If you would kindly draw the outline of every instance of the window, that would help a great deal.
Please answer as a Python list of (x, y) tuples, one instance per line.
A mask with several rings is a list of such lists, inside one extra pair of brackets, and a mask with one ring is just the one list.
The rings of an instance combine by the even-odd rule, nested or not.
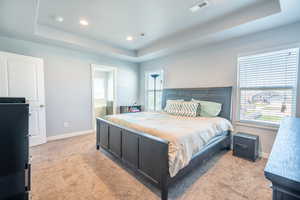
[(97, 99), (104, 99), (105, 97), (105, 90), (106, 92), (105, 87), (105, 79), (103, 78), (95, 78), (94, 81), (94, 86), (95, 84), (94, 91), (94, 98)]
[[(146, 78), (145, 76), (146, 85), (145, 83), (146, 89), (146, 95), (145, 93), (146, 99), (146, 106), (147, 110), (152, 111), (158, 111), (162, 109), (162, 100), (163, 80), (163, 71), (161, 70), (156, 70), (154, 71), (150, 71), (145, 73)], [(156, 86), (156, 96), (154, 96), (155, 93), (154, 88), (155, 90), (154, 86)], [(154, 78), (153, 75), (158, 75), (157, 78)], [(156, 100), (156, 101), (153, 100), (157, 99)]]
[(239, 69), (239, 85), (238, 89), (240, 106), (239, 111), (239, 120), (273, 125), (277, 125), (286, 116), (292, 116), (295, 114), (296, 104), (297, 80), (299, 53), (299, 48), (291, 49), (243, 57), (238, 57)]

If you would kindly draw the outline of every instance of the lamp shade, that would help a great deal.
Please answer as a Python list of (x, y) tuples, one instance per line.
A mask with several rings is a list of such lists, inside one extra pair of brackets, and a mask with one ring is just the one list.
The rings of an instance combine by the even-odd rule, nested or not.
[(160, 75), (158, 74), (151, 74), (152, 79), (153, 78), (156, 78)]

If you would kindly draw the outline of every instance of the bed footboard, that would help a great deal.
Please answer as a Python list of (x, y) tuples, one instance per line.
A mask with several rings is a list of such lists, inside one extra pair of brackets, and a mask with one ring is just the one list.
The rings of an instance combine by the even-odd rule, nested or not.
[(162, 139), (146, 134), (129, 129), (105, 120), (98, 118), (97, 120), (96, 145), (97, 149), (101, 148), (115, 156), (135, 172), (144, 176), (160, 189), (162, 193), (162, 200), (168, 200), (168, 181), (169, 175), (168, 168), (168, 142)]
[(189, 165), (179, 171), (179, 172), (176, 176), (171, 178), (169, 174), (168, 153), (168, 141), (140, 132), (124, 127), (103, 119), (97, 118), (96, 146), (98, 150), (100, 147), (114, 156), (124, 163), (128, 167), (132, 169), (136, 173), (146, 178), (161, 190), (161, 200), (168, 200), (168, 188), (179, 179), (203, 163), (211, 158), (214, 154), (223, 150), (229, 150), (231, 145), (231, 134), (229, 130), (226, 134), (207, 146), (194, 156)]

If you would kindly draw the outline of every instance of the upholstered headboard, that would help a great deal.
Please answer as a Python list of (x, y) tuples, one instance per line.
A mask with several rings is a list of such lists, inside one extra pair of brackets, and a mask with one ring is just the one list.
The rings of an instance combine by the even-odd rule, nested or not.
[(210, 101), (217, 102), (222, 104), (222, 109), (219, 115), (221, 117), (231, 120), (231, 105), (232, 87), (215, 87), (213, 88), (183, 88), (169, 89), (165, 89), (163, 90), (162, 99), (162, 108), (164, 108), (168, 99), (185, 99), (183, 100), (188, 101), (193, 98), (199, 100)]

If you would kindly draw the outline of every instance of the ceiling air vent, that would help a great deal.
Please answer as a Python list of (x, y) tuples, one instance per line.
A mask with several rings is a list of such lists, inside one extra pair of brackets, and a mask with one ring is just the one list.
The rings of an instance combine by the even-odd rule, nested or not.
[(191, 13), (192, 12), (195, 12), (208, 6), (209, 4), (208, 0), (205, 0), (201, 1), (196, 4), (190, 8)]

